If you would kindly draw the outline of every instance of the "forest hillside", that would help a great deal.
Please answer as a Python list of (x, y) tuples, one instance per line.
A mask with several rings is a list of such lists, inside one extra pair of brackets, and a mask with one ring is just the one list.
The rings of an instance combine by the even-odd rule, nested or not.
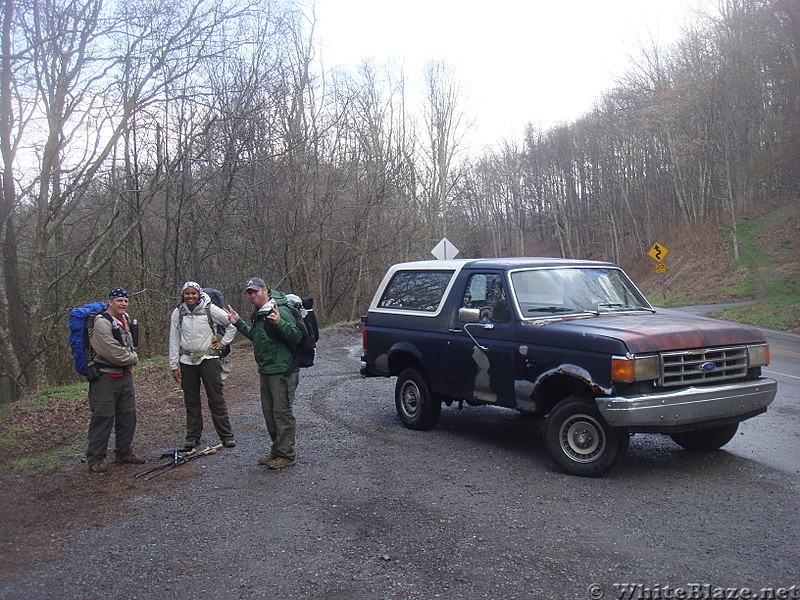
[(628, 271), (653, 304), (667, 306), (743, 302), (743, 306), (718, 311), (713, 315), (772, 329), (800, 333), (800, 264), (797, 259), (800, 248), (800, 201), (796, 197), (784, 203), (771, 206), (741, 219), (738, 225), (738, 259), (731, 238), (731, 228), (712, 225), (686, 226), (656, 241), (670, 250), (665, 259), (666, 273), (656, 273), (654, 260), (647, 255), (626, 263)]

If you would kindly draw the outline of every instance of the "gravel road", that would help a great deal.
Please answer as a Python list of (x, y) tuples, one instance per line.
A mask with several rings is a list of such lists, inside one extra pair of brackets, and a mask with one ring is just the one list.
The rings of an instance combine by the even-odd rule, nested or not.
[(549, 461), (541, 437), (542, 424), (509, 411), (485, 407), (445, 408), (436, 430), (415, 433), (400, 426), (393, 409), (393, 380), (359, 378), (360, 337), (352, 330), (325, 331), (316, 367), (302, 371), (296, 409), (298, 421), (298, 464), (279, 473), (255, 464), (268, 448), (258, 400), (257, 379), (251, 361), (238, 361), (236, 367), (251, 373), (238, 386), (227, 389), (238, 446), (201, 459), (147, 482), (130, 476), (138, 467), (115, 467), (107, 476), (125, 484), (110, 503), (102, 478), (75, 473), (86, 480), (80, 498), (88, 505), (82, 517), (59, 521), (59, 514), (42, 514), (39, 519), (52, 525), (25, 554), (30, 560), (8, 560), (0, 577), (0, 599), (162, 600), (215, 599), (479, 600), (621, 598), (620, 584), (639, 584), (651, 590), (707, 584), (710, 593), (719, 588), (794, 588), (789, 598), (800, 598), (800, 477), (724, 451), (703, 455), (682, 450), (663, 436), (635, 436), (625, 459), (603, 479), (583, 479), (562, 474)]

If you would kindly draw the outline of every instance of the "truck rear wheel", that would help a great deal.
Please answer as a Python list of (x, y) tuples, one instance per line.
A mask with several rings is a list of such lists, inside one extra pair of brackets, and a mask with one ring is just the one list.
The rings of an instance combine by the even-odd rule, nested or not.
[(548, 416), (545, 426), (545, 440), (548, 451), (555, 463), (568, 474), (589, 477), (599, 477), (609, 470), (613, 465), (627, 450), (629, 442), (629, 435), (609, 426), (602, 417), (598, 409), (591, 402), (579, 397), (568, 397), (555, 406)]
[(406, 368), (398, 376), (395, 389), (395, 402), (397, 414), (405, 427), (416, 430), (425, 430), (433, 428), (439, 417), (441, 409), (441, 402), (432, 397), (427, 381), (423, 374), (415, 368)]
[(728, 443), (735, 435), (738, 429), (738, 423), (734, 423), (710, 428), (679, 433), (670, 435), (674, 442), (686, 449), (697, 451), (711, 451), (716, 450)]

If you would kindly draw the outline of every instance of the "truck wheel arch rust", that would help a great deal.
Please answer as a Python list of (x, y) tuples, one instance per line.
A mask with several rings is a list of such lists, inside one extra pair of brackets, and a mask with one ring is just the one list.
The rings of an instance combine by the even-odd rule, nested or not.
[[(522, 412), (546, 412), (566, 396), (573, 394), (583, 389), (588, 396), (609, 396), (613, 391), (603, 387), (593, 381), (589, 372), (584, 368), (571, 364), (563, 364), (538, 374), (535, 380), (515, 380), (516, 409)], [(557, 394), (553, 394), (553, 389), (562, 390)]]

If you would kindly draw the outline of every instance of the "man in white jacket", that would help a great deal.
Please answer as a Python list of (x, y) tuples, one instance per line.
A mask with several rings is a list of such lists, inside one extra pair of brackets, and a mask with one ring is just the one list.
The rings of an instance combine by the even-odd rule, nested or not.
[[(230, 323), (226, 312), (215, 305), (197, 282), (189, 281), (182, 286), (182, 303), (172, 311), (169, 342), (169, 362), (173, 378), (182, 385), (186, 410), (186, 440), (183, 449), (190, 450), (199, 444), (203, 427), (200, 393), (200, 382), (205, 387), (209, 408), (215, 429), (225, 447), (236, 446), (223, 393), (222, 370), (220, 356), (225, 347), (235, 338), (236, 330)], [(225, 334), (219, 338), (216, 325), (225, 326)]]

